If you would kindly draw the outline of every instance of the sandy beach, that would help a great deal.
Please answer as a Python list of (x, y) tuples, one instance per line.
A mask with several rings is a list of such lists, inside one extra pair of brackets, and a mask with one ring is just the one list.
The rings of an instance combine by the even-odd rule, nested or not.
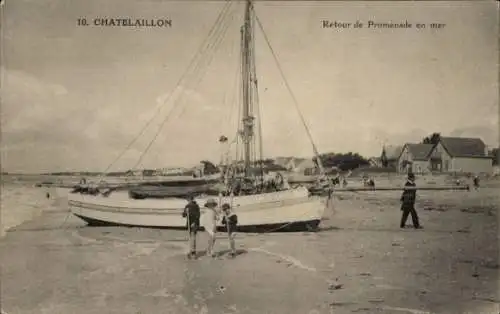
[[(52, 314), (83, 313), (278, 313), (498, 313), (500, 302), (498, 286), (498, 188), (491, 187), (469, 192), (419, 192), (417, 207), (424, 230), (400, 229), (399, 192), (338, 193), (335, 197), (334, 209), (330, 211), (319, 232), (303, 233), (243, 234), (237, 236), (239, 255), (234, 259), (227, 258), (225, 254), (229, 244), (222, 233), (215, 246), (220, 255), (215, 259), (202, 256), (198, 260), (188, 261), (185, 257), (187, 241), (185, 232), (153, 229), (119, 228), (90, 228), (67, 212), (64, 198), (52, 197), (51, 204), (42, 215), (9, 230), (0, 242), (2, 271), (1, 282), (1, 307), (7, 314), (42, 313)], [(205, 250), (207, 237), (203, 233), (198, 236), (199, 250)]]
[[(0, 122), (0, 314), (500, 314), (500, 165), (498, 57), (499, 1), (400, 1), (390, 4), (380, 1), (196, 1), (0, 0), (0, 82), (1, 109)], [(236, 255), (232, 237), (221, 232), (208, 257), (209, 236), (202, 230), (197, 234), (197, 258), (188, 260), (188, 230), (118, 227), (112, 225), (174, 227), (193, 226), (199, 213), (196, 207), (181, 210), (191, 196), (204, 208), (212, 196), (222, 210), (227, 203), (239, 222), (225, 212), (225, 230), (282, 231), (300, 226), (305, 232), (236, 233)], [(414, 204), (421, 221), (400, 226), (402, 198), (410, 206)]]

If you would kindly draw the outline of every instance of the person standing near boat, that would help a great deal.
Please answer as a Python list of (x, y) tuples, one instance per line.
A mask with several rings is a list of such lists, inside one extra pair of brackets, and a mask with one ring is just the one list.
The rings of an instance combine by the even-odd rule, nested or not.
[(224, 215), (222, 221), (222, 223), (226, 228), (228, 235), (230, 246), (230, 251), (231, 249), (230, 256), (232, 257), (236, 257), (235, 239), (237, 224), (238, 222), (237, 215), (231, 211), (231, 208), (229, 204), (226, 203), (222, 205), (222, 210)]
[[(416, 191), (415, 176), (413, 173), (409, 173), (408, 176), (407, 181), (405, 184), (405, 188), (402, 194), (401, 199), (402, 204), (401, 207), (402, 215), (400, 224), (400, 228), (405, 228), (407, 218), (409, 214), (411, 214), (413, 225), (415, 229), (421, 229), (422, 227), (419, 222), (419, 218), (414, 206), (416, 198)], [(408, 187), (413, 189), (407, 189)]]
[(213, 199), (209, 199), (204, 206), (207, 209), (204, 214), (201, 221), (202, 225), (207, 233), (209, 237), (208, 241), (207, 254), (209, 256), (214, 257), (213, 249), (215, 245), (216, 238), (217, 216), (217, 212), (216, 210), (217, 206), (217, 202)]
[(193, 196), (190, 196), (188, 204), (185, 207), (183, 212), (182, 217), (187, 218), (187, 222), (186, 223), (188, 231), (189, 239), (189, 249), (188, 258), (196, 258), (196, 240), (197, 232), (199, 228), (200, 224), (200, 208)]

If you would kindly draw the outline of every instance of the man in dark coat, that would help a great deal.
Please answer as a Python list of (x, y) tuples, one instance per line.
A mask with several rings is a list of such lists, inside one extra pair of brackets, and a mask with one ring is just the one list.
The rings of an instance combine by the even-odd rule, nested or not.
[(403, 192), (401, 198), (402, 205), (401, 206), (402, 215), (400, 225), (401, 228), (405, 228), (406, 221), (409, 214), (411, 214), (413, 225), (415, 229), (420, 229), (422, 228), (419, 222), (419, 218), (415, 209), (416, 189), (406, 189), (408, 187), (412, 188), (416, 188), (415, 179), (415, 175), (409, 172), (407, 181), (405, 184), (405, 189)]
[(479, 187), (479, 177), (476, 175), (475, 175), (473, 180), (474, 188), (477, 190)]
[(196, 237), (200, 224), (200, 208), (196, 201), (195, 201), (193, 196), (188, 197), (189, 203), (186, 205), (182, 214), (182, 217), (187, 218), (186, 225), (188, 230), (189, 238), (189, 249), (188, 258), (196, 258)]
[(222, 205), (223, 214), (224, 214), (222, 221), (222, 224), (226, 227), (228, 235), (230, 246), (230, 250), (231, 250), (230, 254), (231, 258), (236, 256), (235, 237), (238, 222), (238, 218), (236, 214), (235, 213), (231, 211), (231, 209), (230, 205), (226, 203)]

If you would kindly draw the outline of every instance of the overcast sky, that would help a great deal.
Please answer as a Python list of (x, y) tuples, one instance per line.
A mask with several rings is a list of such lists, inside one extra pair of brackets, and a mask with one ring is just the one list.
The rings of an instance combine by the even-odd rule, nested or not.
[[(489, 145), (498, 146), (498, 5), (495, 1), (453, 2), (297, 2), (287, 3), (256, 2), (256, 10), (320, 152), (358, 152), (366, 156), (380, 155), (382, 143), (399, 144), (418, 141), (434, 131), (453, 136), (480, 137)], [(223, 6), (225, 2), (101, 0), (14, 0), (4, 6), (2, 81), (2, 168), (7, 171), (23, 171), (104, 170), (141, 130), (150, 117), (155, 117), (149, 128), (111, 170), (128, 169), (136, 164), (140, 154), (152, 139), (159, 125), (175, 103), (168, 101), (159, 113), (154, 111), (168, 98)], [(233, 138), (238, 110), (231, 104), (238, 91), (235, 85), (239, 55), (239, 28), (241, 24), (243, 4), (235, 4), (229, 29), (209, 67), (200, 68), (207, 73), (184, 83), (175, 95), (181, 95), (178, 105), (143, 159), (142, 167), (162, 167), (172, 165), (191, 165), (202, 159), (218, 160), (220, 151), (217, 140), (221, 133)], [(268, 156), (312, 156), (311, 145), (268, 47), (257, 29), (256, 55), (264, 136), (264, 154)], [(172, 19), (172, 28), (77, 27), (77, 19), (85, 16), (91, 25), (95, 17), (133, 17)], [(399, 21), (413, 23), (413, 29), (337, 29), (321, 28), (324, 20), (351, 22), (372, 20), (378, 22)], [(415, 23), (446, 23), (443, 29), (415, 29)]]

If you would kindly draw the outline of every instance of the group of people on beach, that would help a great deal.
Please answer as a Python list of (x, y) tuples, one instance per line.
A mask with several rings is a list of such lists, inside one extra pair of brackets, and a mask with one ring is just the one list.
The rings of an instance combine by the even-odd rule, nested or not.
[[(197, 233), (201, 225), (208, 234), (208, 244), (206, 254), (208, 256), (215, 257), (214, 249), (216, 238), (218, 217), (222, 214), (222, 223), (226, 228), (230, 245), (230, 257), (236, 256), (235, 243), (235, 234), (238, 221), (236, 214), (231, 211), (231, 206), (226, 203), (221, 206), (219, 214), (218, 205), (214, 199), (209, 199), (204, 205), (206, 211), (202, 218), (200, 207), (195, 200), (193, 196), (189, 196), (189, 201), (184, 210), (182, 216), (187, 219), (186, 223), (189, 236), (189, 249), (188, 258), (196, 258), (196, 239)], [(400, 224), (400, 228), (405, 228), (408, 217), (410, 215), (415, 229), (422, 229), (418, 215), (415, 209), (416, 191), (415, 177), (414, 173), (409, 173), (407, 177), (407, 181), (400, 199), (402, 214)], [(474, 182), (476, 189), (479, 185), (479, 180), (476, 175)]]
[(188, 203), (185, 207), (182, 216), (186, 218), (186, 222), (189, 238), (189, 247), (188, 258), (191, 259), (196, 258), (196, 239), (198, 230), (202, 227), (208, 234), (208, 244), (206, 254), (207, 256), (216, 257), (214, 250), (216, 239), (218, 217), (222, 214), (222, 223), (226, 228), (230, 246), (230, 257), (236, 257), (235, 236), (238, 219), (236, 214), (231, 211), (231, 206), (225, 202), (220, 209), (221, 213), (217, 210), (218, 204), (214, 199), (209, 199), (204, 205), (206, 211), (202, 217), (200, 207), (192, 195), (191, 197), (190, 195)]

